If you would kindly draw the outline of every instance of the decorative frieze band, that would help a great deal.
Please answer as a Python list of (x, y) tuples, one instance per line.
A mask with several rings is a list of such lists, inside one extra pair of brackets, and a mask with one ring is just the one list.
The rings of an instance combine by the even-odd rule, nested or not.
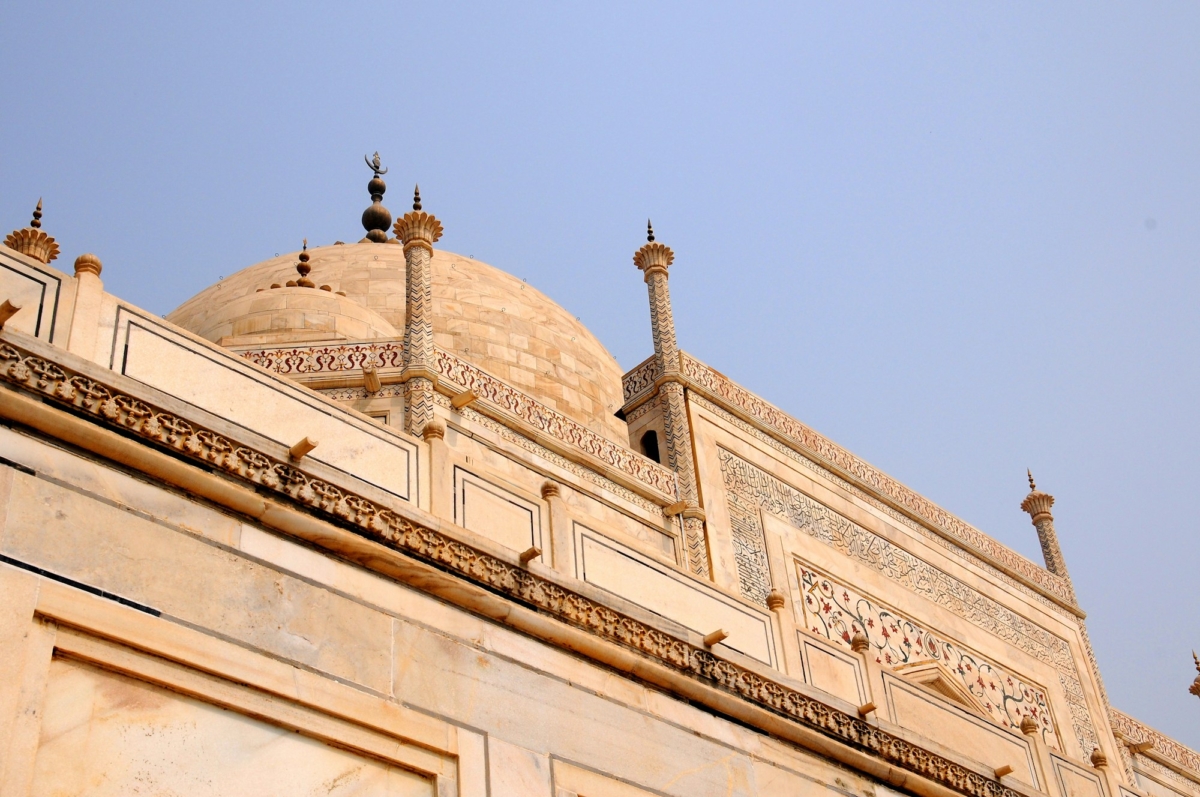
[(258, 349), (238, 352), (241, 356), (274, 373), (285, 375), (310, 374), (357, 370), (367, 367), (378, 369), (391, 368), (402, 368), (404, 364), (404, 346), (397, 342), (378, 343), (352, 343), (339, 345)]
[(691, 386), (772, 430), (808, 456), (815, 456), (890, 501), (1068, 603), (1072, 603), (1070, 591), (1064, 580), (1016, 553), (857, 457), (686, 353), (681, 352), (682, 371)]
[(1154, 755), (1176, 765), (1187, 773), (1196, 783), (1200, 785), (1200, 754), (1114, 708), (1109, 708), (1109, 715), (1114, 732), (1129, 742), (1136, 743), (1151, 741), (1153, 745), (1150, 749)]
[(837, 741), (971, 797), (1020, 797), (1019, 793), (998, 781), (889, 733), (815, 699), (545, 579), (417, 523), (387, 507), (305, 473), (287, 463), (268, 456), (79, 373), (5, 343), (0, 345), (0, 378), (67, 407), (86, 418), (114, 428), (279, 496), (335, 523), (354, 527), (358, 532), (397, 551), (433, 564), (459, 577), (643, 655), (668, 668), (733, 695)]
[[(434, 353), (434, 369), (448, 381), (463, 390), (472, 390), (478, 397), (539, 432), (587, 454), (671, 499), (676, 496), (676, 477), (672, 471), (606, 438), (448, 352), (438, 349)], [(403, 346), (397, 342), (384, 343), (351, 343), (332, 346), (274, 348), (240, 351), (241, 356), (275, 373), (286, 375), (312, 374), (356, 370), (369, 366), (378, 369), (403, 366)]]
[(549, 408), (480, 369), (449, 353), (439, 349), (435, 354), (435, 369), (442, 377), (462, 389), (472, 391), (480, 398), (538, 431), (588, 454), (663, 494), (674, 497), (676, 493), (676, 477), (672, 471), (596, 433), (575, 421)]
[(625, 403), (628, 404), (637, 398), (649, 393), (660, 374), (655, 357), (652, 356), (624, 375), (623, 380), (623, 394)]

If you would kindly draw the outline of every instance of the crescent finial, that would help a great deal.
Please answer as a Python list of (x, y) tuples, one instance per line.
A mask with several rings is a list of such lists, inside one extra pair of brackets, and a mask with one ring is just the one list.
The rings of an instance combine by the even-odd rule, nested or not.
[(386, 174), (388, 172), (388, 168), (381, 168), (381, 159), (377, 150), (372, 157), (370, 156), (364, 155), (364, 159), (368, 166), (373, 169), (376, 177)]

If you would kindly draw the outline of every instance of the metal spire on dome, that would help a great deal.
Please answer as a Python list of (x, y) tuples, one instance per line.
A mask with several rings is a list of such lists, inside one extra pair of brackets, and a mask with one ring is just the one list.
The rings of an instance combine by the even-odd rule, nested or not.
[(299, 255), (299, 261), (296, 265), (296, 269), (300, 277), (295, 284), (300, 287), (316, 287), (314, 282), (307, 278), (311, 270), (311, 265), (309, 264), (310, 256), (307, 252), (307, 238), (303, 239), (303, 246), (302, 251)]
[(38, 230), (41, 226), (40, 220), (42, 217), (42, 199), (40, 196), (32, 216), (30, 227)]
[(390, 212), (382, 203), (383, 196), (386, 191), (386, 184), (382, 177), (389, 170), (381, 166), (379, 153), (375, 152), (373, 158), (364, 155), (364, 159), (374, 174), (368, 184), (368, 188), (372, 201), (372, 205), (362, 213), (362, 223), (367, 232), (365, 241), (380, 243), (385, 243), (388, 239), (387, 233), (391, 226), (392, 216)]
[(1031, 492), (1036, 492), (1037, 490), (1034, 480), (1031, 473), (1031, 470), (1027, 468), (1027, 474)]
[(647, 241), (651, 243), (655, 241), (654, 233), (650, 219), (648, 219), (647, 226)]
[(421, 200), (420, 195), (419, 188), (419, 184), (415, 186), (414, 191), (413, 210), (418, 211), (422, 210)]

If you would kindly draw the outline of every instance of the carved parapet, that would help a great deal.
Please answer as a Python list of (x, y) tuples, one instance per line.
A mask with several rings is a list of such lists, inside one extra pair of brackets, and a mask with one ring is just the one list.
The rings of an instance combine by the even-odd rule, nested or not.
[(641, 247), (634, 255), (633, 259), (636, 266), (643, 271), (647, 280), (656, 272), (667, 273), (667, 268), (673, 263), (674, 253), (669, 247), (657, 242), (650, 242)]
[(12, 232), (5, 238), (4, 243), (7, 247), (37, 260), (47, 265), (58, 256), (60, 249), (55, 239), (41, 230), (27, 227)]
[(441, 238), (443, 231), (443, 227), (439, 220), (433, 215), (423, 211), (414, 210), (406, 214), (395, 222), (393, 229), (394, 234), (401, 240), (406, 250), (411, 246), (422, 246), (430, 250), (435, 242)]

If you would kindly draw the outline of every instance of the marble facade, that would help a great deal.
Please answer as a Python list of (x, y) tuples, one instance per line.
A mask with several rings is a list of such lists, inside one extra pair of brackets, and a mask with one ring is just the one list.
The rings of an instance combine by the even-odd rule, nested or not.
[[(298, 256), (280, 256), (226, 278), (162, 319), (103, 291), (99, 259), (80, 257), (74, 275), (55, 269), (46, 239), (26, 232), (0, 251), (0, 298), (15, 305), (0, 332), (0, 795), (134, 794), (616, 796), (825, 794), (859, 797), (1200, 797), (1200, 756), (1110, 706), (1068, 578), (1021, 557), (677, 348), (666, 285), (675, 255), (659, 243), (638, 252), (649, 284), (655, 357), (626, 373), (579, 321), (528, 285), (481, 262), (435, 249), (420, 266), (430, 292), (415, 299), (404, 249), (377, 224), (362, 242), (307, 249), (313, 282), (286, 285)], [(432, 349), (416, 357), (405, 341), (411, 318), (430, 323)], [(406, 224), (438, 225), (418, 204)]]

